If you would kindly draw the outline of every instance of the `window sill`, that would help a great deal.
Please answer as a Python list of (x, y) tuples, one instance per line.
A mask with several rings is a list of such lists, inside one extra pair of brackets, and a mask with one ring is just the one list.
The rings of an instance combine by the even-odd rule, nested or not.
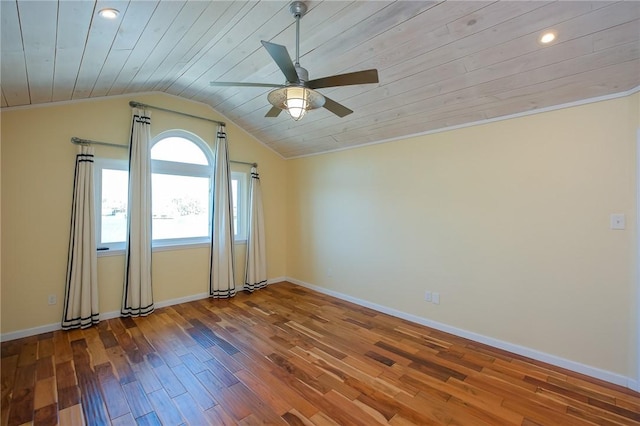
[[(203, 248), (207, 248), (211, 245), (208, 243), (188, 243), (184, 244), (160, 244), (152, 246), (152, 253), (155, 252), (171, 251)], [(97, 258), (104, 257), (119, 256), (125, 254), (125, 248), (121, 249), (101, 250), (97, 250)], [(233, 244), (240, 245), (246, 245), (247, 241), (245, 240), (236, 240)]]

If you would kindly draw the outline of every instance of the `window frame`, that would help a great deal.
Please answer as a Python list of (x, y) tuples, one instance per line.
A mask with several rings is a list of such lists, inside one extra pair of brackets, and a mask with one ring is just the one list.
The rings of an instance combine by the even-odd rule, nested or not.
[(248, 236), (249, 199), (249, 185), (248, 185), (250, 173), (232, 170), (230, 175), (231, 180), (238, 180), (238, 184), (237, 188), (238, 196), (234, 201), (236, 202), (237, 214), (237, 228), (234, 233), (234, 243), (246, 243)]
[[(169, 137), (179, 137), (184, 138), (194, 143), (202, 150), (206, 157), (209, 165), (182, 163), (160, 160), (151, 160), (151, 174), (165, 174), (181, 176), (209, 177), (209, 205), (211, 201), (213, 184), (213, 173), (211, 164), (213, 163), (213, 152), (207, 143), (195, 134), (182, 130), (168, 130), (157, 135), (151, 140), (150, 149), (158, 142)], [(100, 158), (95, 158), (94, 183), (96, 214), (96, 237), (99, 257), (124, 253), (125, 247), (125, 242), (102, 243), (102, 170), (119, 170), (128, 172), (128, 161), (124, 159)], [(231, 170), (231, 180), (238, 180), (237, 188), (238, 196), (236, 200), (237, 212), (237, 228), (234, 233), (234, 242), (241, 244), (246, 243), (248, 226), (249, 186), (249, 172)], [(153, 239), (152, 244), (152, 250), (157, 251), (208, 246), (212, 237), (211, 220), (212, 211), (209, 207), (208, 230), (207, 236), (197, 237), (162, 239)]]
[(152, 248), (184, 246), (190, 246), (207, 243), (211, 240), (212, 232), (211, 226), (212, 218), (211, 204), (213, 177), (213, 152), (207, 143), (198, 136), (188, 131), (175, 129), (162, 132), (151, 139), (150, 148), (151, 152), (155, 144), (167, 138), (176, 137), (186, 139), (195, 144), (203, 153), (207, 159), (208, 165), (204, 165), (151, 159), (151, 167), (152, 181), (154, 174), (159, 174), (194, 177), (209, 177), (209, 183), (208, 228), (206, 236), (162, 239), (152, 239)]
[[(107, 253), (122, 252), (125, 250), (125, 241), (105, 243), (101, 242), (102, 238), (102, 170), (118, 170), (128, 172), (128, 162), (125, 160), (121, 160), (106, 158), (98, 158), (94, 157), (94, 187), (95, 207), (96, 241), (98, 253), (104, 255)], [(127, 211), (128, 213), (128, 204)]]

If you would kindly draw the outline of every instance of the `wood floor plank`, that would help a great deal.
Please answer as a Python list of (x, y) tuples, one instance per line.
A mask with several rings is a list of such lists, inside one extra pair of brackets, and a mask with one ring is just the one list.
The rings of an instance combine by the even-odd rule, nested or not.
[(57, 387), (58, 406), (59, 410), (62, 410), (80, 403), (80, 395), (75, 372), (72, 361), (66, 361), (56, 365), (55, 370), (56, 383)]
[(126, 358), (125, 352), (122, 348), (118, 346), (114, 346), (106, 349), (107, 356), (110, 362), (113, 366), (115, 370), (115, 373), (119, 380), (121, 384), (129, 383), (136, 380), (135, 374), (132, 369), (132, 364), (130, 364)]
[(106, 395), (105, 400), (108, 413), (111, 420), (121, 417), (130, 412), (130, 409), (121, 385), (113, 372), (111, 363), (104, 363), (95, 366), (95, 371), (97, 375), (103, 394)]
[(148, 394), (148, 397), (162, 423), (166, 425), (179, 425), (185, 422), (177, 407), (163, 388)]
[(11, 399), (8, 417), (8, 425), (11, 426), (21, 425), (28, 422), (32, 422), (34, 413), (33, 404), (33, 387), (28, 387), (26, 388), (18, 389), (14, 391)]
[(36, 365), (36, 380), (42, 380), (47, 378), (54, 377), (54, 363), (53, 356), (48, 355), (42, 357), (37, 360)]
[(216, 405), (204, 413), (208, 420), (208, 424), (212, 425), (221, 426), (234, 426), (238, 424), (220, 405)]
[(149, 362), (145, 362), (145, 363), (133, 365), (132, 368), (134, 372), (135, 376), (140, 383), (147, 394), (154, 392), (157, 390), (162, 389), (162, 385), (155, 374), (153, 368)]
[(58, 412), (57, 405), (54, 401), (54, 403), (35, 409), (33, 422), (34, 426), (54, 426), (58, 424)]
[(155, 412), (151, 412), (143, 416), (136, 418), (136, 422), (138, 426), (163, 426), (161, 421)]
[(246, 387), (250, 389), (276, 413), (282, 416), (293, 408), (292, 403), (282, 398), (278, 393), (274, 392), (275, 390), (263, 382), (260, 378), (255, 376), (246, 370), (239, 370), (235, 375)]
[(182, 384), (178, 379), (173, 372), (168, 366), (164, 364), (154, 368), (154, 372), (156, 376), (164, 388), (167, 392), (169, 396), (173, 398), (186, 392), (186, 390)]
[(209, 423), (207, 417), (200, 409), (189, 393), (186, 392), (173, 398), (174, 403), (182, 415), (186, 420), (188, 424), (197, 425), (205, 425)]
[[(3, 419), (8, 415), (8, 408), (10, 404), (12, 391), (14, 388), (15, 376), (17, 365), (18, 356), (16, 352), (16, 355), (6, 356), (3, 352), (0, 365), (0, 386), (1, 392), (0, 407), (2, 407)], [(5, 347), (3, 342), (3, 351)]]
[(69, 334), (64, 331), (56, 331), (53, 338), (54, 340), (54, 354), (56, 363), (60, 363), (72, 360), (72, 355), (71, 348), (69, 342)]
[(99, 385), (98, 377), (92, 369), (90, 365), (90, 356), (88, 347), (84, 338), (70, 342), (73, 355), (73, 361), (80, 391), (83, 410), (87, 423), (98, 426), (110, 424), (104, 400)]
[(109, 362), (109, 359), (99, 334), (100, 330), (96, 327), (92, 327), (83, 331), (84, 338), (88, 345), (91, 349), (91, 364), (94, 368), (97, 365)]
[(153, 409), (142, 387), (138, 381), (134, 381), (121, 386), (123, 390), (132, 414), (136, 419), (145, 415), (153, 411)]
[(228, 412), (238, 421), (242, 420), (252, 414), (259, 414), (265, 423), (272, 424), (286, 424), (266, 403), (258, 398), (255, 393), (245, 386), (241, 381), (231, 386), (220, 390), (216, 396), (221, 406)]
[(126, 426), (135, 425), (136, 423), (136, 419), (130, 414), (132, 413), (127, 413), (127, 414), (112, 420), (112, 426)]
[(203, 412), (211, 408), (217, 404), (213, 397), (203, 385), (184, 364), (181, 364), (172, 368), (173, 371), (176, 375), (187, 391), (198, 404)]
[(49, 357), (54, 355), (54, 349), (53, 332), (49, 333), (45, 333), (41, 335), (38, 335), (38, 356), (37, 354), (38, 359), (43, 359), (41, 358)]
[(44, 379), (37, 381), (35, 385), (34, 404), (34, 409), (39, 409), (57, 403), (57, 397), (55, 377), (49, 377)]
[(640, 425), (640, 393), (397, 318), (288, 283), (280, 283), (250, 294), (241, 293), (229, 300), (204, 299), (163, 308), (144, 318), (112, 318), (86, 330), (58, 331), (2, 343), (0, 426), (45, 425), (256, 425), (261, 424), (304, 425), (495, 425)]
[(84, 420), (84, 416), (82, 410), (81, 404), (77, 404), (72, 406), (62, 409), (58, 412), (59, 425), (82, 426), (86, 424)]
[(31, 342), (25, 343), (22, 348), (18, 357), (18, 367), (21, 367), (33, 364), (36, 362), (38, 355), (38, 341), (36, 340)]

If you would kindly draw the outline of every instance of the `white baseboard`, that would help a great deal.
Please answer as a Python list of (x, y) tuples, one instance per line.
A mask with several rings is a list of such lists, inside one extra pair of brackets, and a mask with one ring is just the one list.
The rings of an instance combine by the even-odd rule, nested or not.
[(287, 277), (275, 277), (277, 278), (268, 279), (267, 283), (268, 285), (277, 283), (285, 281), (289, 280), (288, 279)]
[(54, 331), (61, 329), (61, 324), (59, 321), (58, 323), (50, 324), (27, 329), (6, 333), (0, 335), (0, 342), (4, 342), (18, 339), (35, 335), (40, 334), (46, 333)]
[[(56, 331), (61, 329), (61, 323), (58, 322), (37, 327), (0, 334), (0, 342), (4, 342), (40, 334)], [(193, 301), (203, 299), (209, 297), (209, 293), (198, 293), (198, 294), (156, 302), (154, 307), (160, 308)], [(120, 311), (111, 311), (109, 312), (104, 312), (100, 314), (100, 320), (106, 320), (120, 317)], [(267, 285), (280, 282), (287, 280), (284, 277), (278, 277), (267, 280)], [(236, 290), (241, 291), (245, 288), (241, 287)]]
[(640, 384), (637, 380), (612, 372), (573, 361), (526, 347), (518, 345), (441, 323), (361, 299), (322, 287), (316, 286), (288, 276), (286, 280), (292, 283), (362, 306), (396, 317), (481, 343), (517, 354), (602, 380), (611, 383), (632, 389), (637, 391)]

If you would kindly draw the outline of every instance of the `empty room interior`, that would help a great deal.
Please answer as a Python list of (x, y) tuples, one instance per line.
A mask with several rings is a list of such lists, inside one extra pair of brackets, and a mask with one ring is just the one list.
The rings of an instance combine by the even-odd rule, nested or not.
[(0, 0), (0, 84), (1, 426), (34, 425), (629, 425), (640, 424), (640, 265), (638, 256), (640, 161), (640, 1), (275, 1)]

